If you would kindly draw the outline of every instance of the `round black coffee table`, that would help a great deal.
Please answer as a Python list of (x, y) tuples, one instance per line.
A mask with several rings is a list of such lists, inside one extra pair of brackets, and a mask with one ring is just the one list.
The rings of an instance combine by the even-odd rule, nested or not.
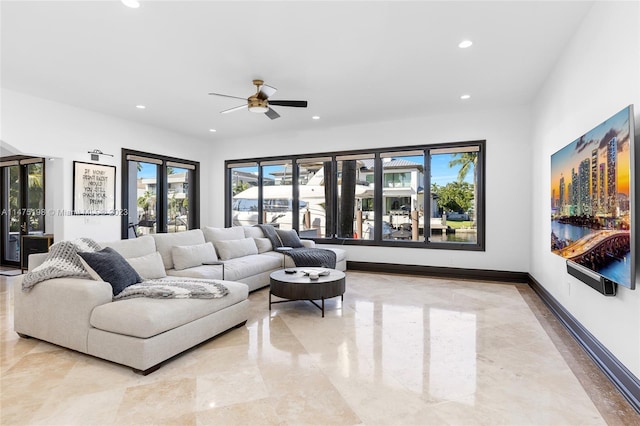
[[(270, 276), (269, 311), (273, 303), (280, 303), (299, 300), (308, 300), (322, 311), (322, 317), (324, 317), (324, 303), (325, 299), (341, 296), (342, 301), (345, 290), (345, 274), (340, 271), (332, 269), (322, 268), (301, 267), (299, 268), (287, 268), (286, 271), (296, 271), (293, 273), (286, 273), (284, 269), (273, 272)], [(328, 271), (330, 275), (321, 276), (317, 279), (311, 279), (305, 272), (312, 272)], [(271, 301), (273, 295), (287, 300)], [(314, 300), (321, 300), (321, 305), (318, 305)]]

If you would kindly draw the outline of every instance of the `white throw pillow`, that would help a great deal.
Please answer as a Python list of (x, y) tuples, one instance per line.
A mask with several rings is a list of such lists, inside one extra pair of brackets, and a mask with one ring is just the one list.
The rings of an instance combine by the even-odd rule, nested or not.
[(217, 256), (215, 248), (211, 242), (206, 242), (208, 243), (185, 246), (176, 246), (172, 248), (172, 256), (175, 270), (181, 270), (217, 261)]
[(258, 254), (258, 250), (255, 242), (253, 238), (242, 238), (244, 239), (237, 240), (219, 241), (216, 247), (221, 260), (228, 260), (249, 255)]
[(273, 246), (271, 242), (268, 238), (254, 238), (258, 251), (258, 253), (262, 253), (266, 252), (271, 251), (273, 250)]
[(156, 251), (147, 255), (131, 258), (127, 258), (126, 260), (143, 279), (157, 279), (166, 277), (166, 273), (160, 253)]

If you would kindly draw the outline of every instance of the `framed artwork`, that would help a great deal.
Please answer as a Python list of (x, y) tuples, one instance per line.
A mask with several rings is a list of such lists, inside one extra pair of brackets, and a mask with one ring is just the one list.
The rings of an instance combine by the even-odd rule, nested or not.
[(114, 214), (115, 208), (115, 191), (116, 191), (115, 178), (116, 166), (104, 165), (74, 161), (73, 184), (73, 215), (110, 215)]
[(636, 234), (638, 222), (635, 216), (634, 163), (635, 159), (634, 144), (634, 118), (633, 105), (629, 105), (551, 156), (551, 248), (552, 252), (583, 267), (601, 277), (631, 289), (635, 288), (635, 246), (633, 238)]

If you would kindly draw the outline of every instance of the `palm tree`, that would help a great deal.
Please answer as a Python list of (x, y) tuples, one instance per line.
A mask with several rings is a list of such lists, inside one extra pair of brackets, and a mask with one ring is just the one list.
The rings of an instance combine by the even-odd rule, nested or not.
[(473, 168), (474, 176), (474, 187), (476, 183), (477, 173), (477, 160), (478, 156), (476, 152), (465, 152), (463, 153), (459, 153), (453, 154), (454, 158), (449, 163), (449, 167), (452, 168), (456, 166), (460, 166), (458, 173), (458, 182), (463, 182), (470, 169)]
[(473, 169), (473, 184), (474, 200), (473, 207), (474, 205), (473, 218), (473, 225), (475, 228), (476, 222), (476, 208), (475, 208), (477, 201), (477, 162), (478, 156), (477, 152), (466, 152), (453, 154), (453, 158), (449, 163), (449, 167), (452, 168), (456, 166), (460, 166), (458, 173), (458, 181), (463, 182), (471, 168)]

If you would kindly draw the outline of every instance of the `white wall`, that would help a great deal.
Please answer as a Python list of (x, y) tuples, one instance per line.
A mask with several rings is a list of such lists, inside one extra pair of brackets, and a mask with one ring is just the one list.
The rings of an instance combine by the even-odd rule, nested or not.
[[(120, 199), (121, 183), (121, 149), (126, 148), (197, 161), (203, 157), (202, 152), (208, 150), (209, 146), (206, 142), (174, 133), (82, 109), (3, 89), (2, 94), (2, 141), (24, 154), (30, 154), (54, 159), (46, 162), (46, 208), (72, 211), (73, 161), (91, 162), (87, 151), (98, 149), (115, 157), (100, 156), (100, 164), (116, 165), (116, 209), (121, 209)], [(102, 241), (120, 239), (120, 218), (115, 216), (70, 216), (57, 213), (46, 218), (46, 232), (54, 234), (55, 240), (74, 239), (83, 236)], [(201, 167), (201, 182), (208, 182), (210, 178), (208, 167)]]
[[(605, 297), (567, 274), (564, 260), (550, 252), (550, 158), (552, 154), (629, 104), (635, 104), (636, 138), (636, 155), (640, 155), (638, 148), (640, 113), (640, 4), (636, 2), (596, 2), (539, 93), (532, 110), (533, 139), (531, 172), (534, 177), (532, 188), (531, 274), (582, 324), (620, 360), (636, 377), (640, 377), (640, 284), (636, 278), (636, 290), (632, 291), (619, 286), (617, 297)], [(639, 224), (636, 213), (635, 224)], [(634, 183), (639, 184), (637, 175)]]
[[(403, 248), (365, 247), (345, 246), (349, 260), (375, 262), (528, 272), (529, 245), (530, 199), (528, 190), (530, 186), (529, 159), (530, 132), (529, 109), (524, 107), (478, 112), (469, 112), (332, 128), (324, 131), (313, 131), (273, 136), (265, 135), (258, 140), (254, 139), (235, 140), (220, 147), (212, 163), (213, 175), (221, 179), (224, 175), (224, 160), (254, 157), (323, 152), (486, 139), (486, 252), (476, 252)], [(221, 227), (224, 223), (223, 186), (217, 185), (211, 188), (208, 222)]]

